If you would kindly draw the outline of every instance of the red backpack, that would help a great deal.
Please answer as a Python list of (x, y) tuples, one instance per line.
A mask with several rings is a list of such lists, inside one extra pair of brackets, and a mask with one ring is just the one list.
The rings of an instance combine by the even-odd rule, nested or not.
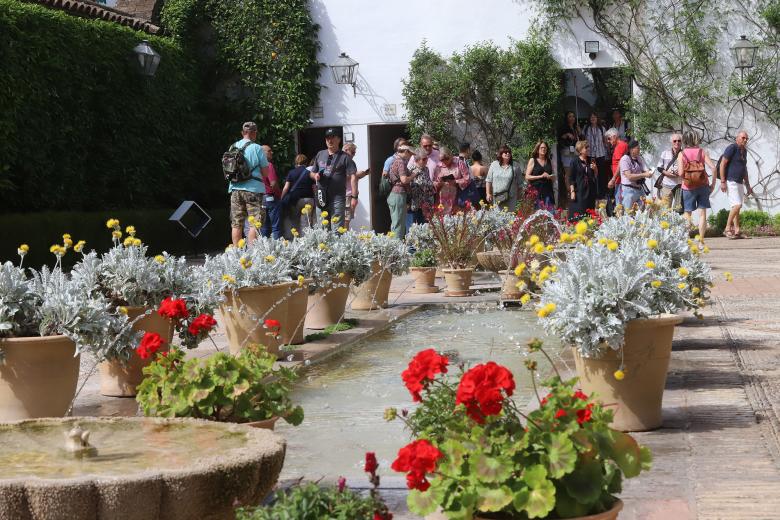
[(703, 186), (707, 186), (709, 182), (703, 159), (703, 151), (700, 147), (696, 160), (688, 160), (686, 155), (683, 151), (683, 180), (686, 185), (691, 188), (697, 188)]

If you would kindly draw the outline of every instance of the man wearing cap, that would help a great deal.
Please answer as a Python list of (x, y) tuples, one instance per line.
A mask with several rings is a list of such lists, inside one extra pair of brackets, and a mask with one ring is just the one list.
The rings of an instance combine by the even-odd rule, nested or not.
[[(357, 168), (351, 157), (340, 149), (340, 137), (334, 128), (328, 128), (325, 133), (326, 144), (327, 148), (317, 153), (314, 159), (313, 172), (315, 181), (319, 182), (325, 188), (327, 200), (326, 209), (333, 228), (343, 227), (345, 221), (346, 195), (346, 186), (348, 181), (351, 186), (352, 193), (358, 193), (357, 178), (356, 174)], [(338, 217), (337, 221), (333, 223), (333, 217)]]
[(233, 182), (229, 183), (231, 232), (232, 243), (237, 246), (242, 237), (245, 222), (250, 216), (255, 223), (249, 227), (247, 237), (250, 244), (257, 239), (257, 228), (262, 226), (264, 215), (262, 198), (265, 192), (263, 177), (268, 176), (268, 162), (263, 148), (255, 142), (257, 135), (257, 125), (253, 122), (245, 122), (242, 127), (242, 138), (232, 146), (241, 149), (245, 144), (250, 143), (243, 151), (247, 164), (251, 169), (251, 178), (240, 182)]

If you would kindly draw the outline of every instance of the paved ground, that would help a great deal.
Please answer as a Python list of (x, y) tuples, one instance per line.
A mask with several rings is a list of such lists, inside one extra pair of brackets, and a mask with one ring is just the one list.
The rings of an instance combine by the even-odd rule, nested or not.
[[(705, 319), (700, 321), (691, 317), (677, 327), (664, 402), (664, 427), (656, 431), (636, 434), (640, 441), (652, 449), (655, 461), (653, 469), (648, 473), (626, 482), (621, 496), (626, 504), (620, 520), (747, 519), (780, 519), (780, 238), (757, 238), (742, 240), (710, 239), (711, 251), (707, 258), (713, 268), (716, 281), (712, 305), (705, 309)], [(394, 281), (391, 298), (398, 308), (362, 314), (361, 331), (350, 331), (350, 336), (334, 336), (324, 345), (310, 347), (322, 350), (336, 349), (343, 340), (353, 341), (390, 322), (420, 303), (441, 303), (447, 301), (441, 294), (420, 296), (409, 294), (410, 280), (406, 277)], [(86, 379), (86, 386), (76, 403), (76, 413), (135, 414), (134, 400), (97, 397), (95, 377)], [(399, 520), (417, 518), (406, 512), (402, 479), (390, 478), (385, 468), (384, 491)], [(475, 296), (474, 301), (496, 299), (495, 292)], [(726, 270), (734, 275), (733, 283), (723, 280)], [(207, 353), (203, 348), (195, 355)]]

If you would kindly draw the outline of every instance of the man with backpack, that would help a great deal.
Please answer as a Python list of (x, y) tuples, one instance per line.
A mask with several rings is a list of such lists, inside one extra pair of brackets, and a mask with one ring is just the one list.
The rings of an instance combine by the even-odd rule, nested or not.
[(268, 162), (264, 151), (261, 146), (255, 143), (257, 136), (257, 125), (253, 122), (245, 122), (242, 127), (242, 139), (234, 143), (223, 156), (223, 173), (229, 182), (231, 233), (232, 243), (237, 246), (242, 237), (245, 221), (252, 217), (253, 224), (249, 228), (247, 238), (250, 244), (257, 238), (257, 228), (261, 227), (264, 220), (263, 198), (265, 191), (263, 177), (268, 176)]
[(748, 140), (748, 133), (742, 129), (736, 136), (736, 142), (729, 145), (723, 153), (717, 174), (720, 178), (721, 183), (720, 187), (721, 191), (728, 194), (730, 209), (724, 234), (727, 238), (744, 238), (740, 231), (740, 221), (739, 216), (744, 199), (746, 189), (748, 194), (753, 194), (748, 178), (747, 167), (746, 147)]

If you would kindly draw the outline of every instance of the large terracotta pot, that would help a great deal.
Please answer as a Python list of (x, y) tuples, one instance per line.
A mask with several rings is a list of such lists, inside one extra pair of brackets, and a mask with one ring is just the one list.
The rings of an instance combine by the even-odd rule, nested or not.
[(75, 395), (79, 374), (80, 356), (75, 354), (76, 348), (73, 341), (64, 336), (44, 336), (0, 339), (0, 349), (5, 360), (0, 365), (0, 422), (46, 417), (61, 417), (66, 414)]
[(337, 283), (320, 288), (308, 296), (308, 310), (304, 326), (308, 329), (321, 330), (330, 325), (337, 323), (343, 318), (349, 293), (349, 285), (351, 281), (351, 276), (347, 275)]
[[(647, 319), (631, 320), (626, 329), (623, 352), (607, 349), (601, 358), (582, 358), (574, 348), (575, 364), (582, 388), (588, 394), (595, 393), (598, 400), (613, 407), (615, 414), (612, 428), (622, 431), (643, 431), (655, 429), (662, 425), (662, 400), (670, 357), (675, 324), (682, 322), (682, 317), (667, 314)], [(620, 382), (613, 375), (621, 366), (622, 358), (625, 376)]]
[(288, 303), (291, 289), (298, 284), (291, 282), (268, 286), (247, 287), (226, 293), (226, 302), (220, 305), (219, 311), (224, 325), (230, 351), (232, 355), (237, 355), (243, 347), (249, 344), (263, 344), (269, 353), (279, 356), (282, 337), (282, 331), (275, 335), (268, 329), (264, 328), (264, 320), (278, 320), (282, 326), (288, 318)]
[(411, 267), (410, 271), (415, 282), (414, 287), (411, 292), (417, 294), (437, 293), (439, 290), (435, 283), (436, 272), (437, 268), (435, 267)]
[(311, 280), (307, 279), (300, 285), (296, 285), (291, 288), (291, 294), (288, 300), (287, 307), (287, 317), (282, 323), (282, 342), (286, 345), (298, 345), (304, 343), (304, 321), (307, 313), (308, 301), (308, 286)]
[[(613, 505), (611, 509), (604, 512), (591, 515), (575, 517), (571, 517), (567, 520), (616, 520), (623, 507), (623, 502), (618, 499)], [(442, 512), (439, 511), (425, 516), (425, 520), (447, 520), (447, 517)], [(501, 520), (500, 516), (483, 516), (477, 514), (472, 517), (476, 520)]]
[(501, 300), (519, 300), (523, 293), (524, 292), (517, 288), (517, 284), (522, 280), (514, 274), (514, 271), (500, 271), (499, 275), (502, 282), (501, 295)]
[(372, 274), (367, 280), (355, 288), (355, 296), (351, 304), (352, 310), (373, 310), (387, 306), (390, 286), (392, 279), (392, 274), (389, 270), (383, 269), (376, 261), (372, 265)]
[(445, 296), (452, 297), (458, 297), (469, 296), (473, 294), (474, 290), (470, 288), (472, 282), (473, 268), (467, 268), (465, 269), (443, 269), (444, 276), (446, 284)]
[[(143, 379), (142, 369), (147, 366), (153, 361), (153, 357), (143, 360), (134, 350), (128, 361), (122, 361), (117, 358), (99, 363), (100, 381), (100, 393), (105, 396), (124, 397), (132, 397), (136, 395), (136, 389)], [(173, 324), (170, 320), (159, 315), (153, 309), (151, 313), (141, 318), (133, 324), (133, 329), (137, 331), (158, 333), (168, 345), (172, 341), (174, 329)], [(127, 307), (128, 318), (132, 321), (145, 313), (147, 309), (146, 307)]]

